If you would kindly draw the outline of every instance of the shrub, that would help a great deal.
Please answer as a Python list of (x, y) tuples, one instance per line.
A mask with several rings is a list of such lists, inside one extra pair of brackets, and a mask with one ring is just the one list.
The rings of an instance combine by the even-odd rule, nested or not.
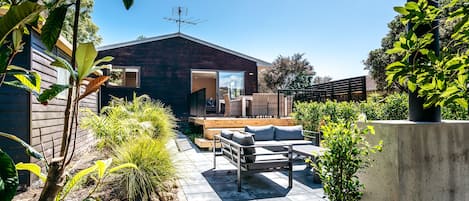
[(301, 124), (305, 130), (315, 131), (319, 131), (319, 125), (322, 118), (322, 107), (321, 103), (315, 102), (296, 102), (295, 105), (295, 112), (292, 114), (293, 118), (297, 124)]
[[(383, 111), (381, 119), (384, 120), (403, 120), (408, 118), (408, 95), (406, 94), (395, 93), (386, 97), (384, 103), (381, 108), (382, 112)], [(380, 107), (376, 109), (380, 110)]]
[(175, 173), (173, 165), (168, 152), (166, 149), (164, 141), (143, 135), (142, 137), (134, 138), (114, 148), (114, 160), (117, 165), (128, 163), (134, 163), (139, 169), (124, 169), (122, 174), (117, 179), (127, 195), (129, 200), (149, 200), (150, 196), (160, 190), (164, 190), (164, 183), (174, 177)]
[(370, 133), (374, 135), (374, 131), (372, 127), (368, 127), (364, 129), (359, 129), (356, 124), (339, 121), (339, 123), (331, 122), (321, 128), (324, 138), (321, 144), (328, 150), (318, 159), (318, 163), (316, 167), (322, 180), (324, 192), (331, 201), (344, 201), (342, 200), (353, 201), (360, 200), (364, 186), (360, 183), (356, 174), (357, 171), (365, 167), (369, 164), (369, 160), (368, 155), (377, 151), (381, 151), (382, 141), (376, 147), (370, 147), (365, 137)]
[(337, 122), (341, 120), (349, 121), (353, 121), (358, 118), (359, 110), (355, 105), (355, 103), (343, 102), (339, 102), (329, 100), (324, 103), (314, 102), (295, 102), (295, 110), (293, 114), (293, 118), (295, 119), (296, 123), (301, 124), (307, 130), (314, 131), (318, 131), (320, 123), (324, 118), (328, 118), (333, 122)]
[(442, 115), (442, 119), (455, 120), (469, 120), (469, 118), (468, 109), (467, 109), (462, 106), (453, 103), (441, 108)]
[(354, 102), (338, 102), (340, 103), (335, 102), (335, 103), (337, 107), (336, 112), (337, 112), (336, 116), (336, 120), (333, 122), (338, 122), (341, 120), (348, 122), (352, 122), (358, 119), (359, 109)]
[(113, 97), (109, 106), (104, 107), (101, 112), (101, 115), (97, 115), (89, 110), (85, 112), (85, 116), (81, 123), (82, 128), (91, 129), (100, 141), (98, 145), (101, 147), (111, 147), (122, 143), (135, 136), (147, 135), (159, 139), (164, 143), (171, 137), (175, 135), (176, 119), (169, 108), (165, 107), (160, 101), (153, 101), (146, 95), (140, 96), (138, 97), (134, 95), (133, 101), (129, 102), (125, 101), (125, 100)]
[[(159, 101), (154, 101), (147, 95), (137, 96), (134, 94), (133, 100), (129, 102), (122, 100), (124, 99), (114, 98), (112, 99), (108, 108), (119, 107), (123, 107), (126, 114), (131, 118), (135, 118), (139, 122), (150, 122), (153, 126), (155, 128), (155, 132), (152, 133), (151, 136), (165, 141), (171, 137), (175, 134), (176, 123), (176, 119), (173, 114), (170, 108), (164, 106), (164, 104)], [(103, 112), (107, 113), (106, 111)]]

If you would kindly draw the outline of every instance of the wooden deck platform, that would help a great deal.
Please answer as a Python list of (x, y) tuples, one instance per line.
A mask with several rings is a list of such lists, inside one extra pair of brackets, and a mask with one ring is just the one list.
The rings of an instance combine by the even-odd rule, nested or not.
[(225, 129), (232, 130), (243, 130), (244, 127), (248, 125), (253, 126), (273, 125), (282, 126), (289, 126), (294, 125), (294, 121), (291, 117), (277, 118), (242, 118), (220, 117), (190, 117), (188, 121), (203, 127), (203, 132), (204, 138), (196, 138), (195, 143), (201, 148), (207, 148), (211, 149), (213, 145), (212, 139), (214, 135), (219, 134), (221, 130)]

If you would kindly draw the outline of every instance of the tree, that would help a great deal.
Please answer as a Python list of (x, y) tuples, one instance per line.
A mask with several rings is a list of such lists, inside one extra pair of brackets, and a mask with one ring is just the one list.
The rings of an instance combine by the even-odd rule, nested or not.
[(313, 84), (317, 84), (326, 83), (332, 80), (332, 77), (328, 76), (316, 76), (315, 78), (314, 76), (313, 83)]
[[(78, 34), (80, 13), (81, 0), (71, 2), (63, 0), (49, 1), (36, 1), (16, 0), (14, 1), (1, 1), (2, 7), (8, 10), (4, 16), (0, 18), (0, 84), (6, 84), (26, 90), (35, 96), (39, 102), (44, 103), (53, 98), (62, 91), (68, 88), (67, 102), (64, 113), (64, 124), (60, 146), (60, 154), (52, 159), (44, 159), (48, 168), (47, 178), (39, 199), (41, 201), (53, 201), (64, 186), (66, 179), (66, 170), (74, 155), (79, 105), (80, 100), (99, 89), (100, 85), (104, 83), (109, 77), (100, 75), (100, 69), (108, 67), (106, 65), (98, 66), (102, 62), (110, 62), (113, 57), (105, 57), (94, 62), (97, 53), (92, 43), (78, 44)], [(25, 43), (22, 39), (24, 34), (29, 34), (31, 27), (38, 27), (42, 12), (50, 13), (41, 29), (41, 40), (49, 51), (53, 49), (60, 35), (68, 10), (71, 5), (75, 7), (73, 12), (74, 16), (72, 32), (72, 52), (70, 63), (58, 56), (51, 65), (68, 70), (70, 74), (69, 85), (63, 85), (54, 84), (48, 89), (44, 90), (39, 94), (41, 87), (41, 80), (39, 74), (11, 64), (17, 53), (21, 52)], [(3, 200), (10, 200), (10, 196), (6, 198), (2, 195), (6, 189), (15, 190), (17, 185), (15, 174), (9, 174), (15, 182), (9, 182), (15, 188), (6, 188), (3, 184), (10, 184), (4, 182), (3, 173), (0, 182), (0, 192)], [(0, 150), (0, 168), (11, 167), (11, 158), (7, 157)], [(127, 10), (132, 6), (134, 0), (122, 0)], [(4, 81), (8, 75), (17, 79), (12, 81)], [(98, 74), (97, 78), (89, 78), (89, 74)], [(30, 156), (37, 155), (33, 152), (26, 150)], [(86, 87), (85, 92), (80, 91), (82, 85)], [(16, 173), (16, 169), (9, 168), (10, 172)]]
[(265, 74), (264, 79), (267, 87), (274, 91), (278, 89), (302, 89), (311, 86), (311, 80), (315, 73), (313, 67), (307, 59), (303, 58), (304, 54), (297, 53), (290, 57), (284, 57), (280, 54), (277, 58), (273, 63), (272, 68), (268, 69)]
[[(393, 48), (387, 51), (388, 54), (400, 54), (404, 59), (394, 62), (386, 67), (386, 73), (388, 82), (398, 81), (400, 85), (404, 86), (412, 93), (418, 93), (418, 97), (424, 98), (425, 102), (423, 107), (426, 108), (456, 104), (468, 109), (469, 93), (468, 86), (469, 80), (469, 4), (459, 0), (454, 0), (440, 7), (436, 7), (432, 5), (425, 0), (420, 0), (417, 2), (407, 2), (404, 7), (394, 7), (395, 11), (403, 15), (401, 22), (406, 25), (412, 24), (411, 28), (395, 43)], [(446, 25), (450, 25), (449, 30), (447, 34), (450, 38), (446, 44), (442, 44), (435, 51), (434, 44), (434, 23), (437, 19)]]
[(401, 59), (401, 57), (397, 55), (390, 55), (385, 53), (387, 50), (392, 48), (395, 41), (399, 40), (399, 37), (405, 33), (405, 28), (400, 21), (400, 16), (396, 16), (388, 25), (389, 31), (386, 36), (382, 39), (380, 48), (370, 51), (367, 59), (363, 61), (365, 66), (365, 70), (369, 70), (370, 74), (376, 82), (378, 90), (383, 90), (387, 88), (387, 84), (385, 70), (386, 66), (392, 62), (397, 61)]
[[(94, 0), (82, 0), (81, 2), (80, 17), (80, 21), (78, 29), (78, 42), (81, 43), (93, 42), (95, 45), (99, 45), (102, 41), (102, 37), (97, 33), (99, 28), (92, 20), (91, 15), (93, 11), (94, 4)], [(72, 42), (73, 30), (74, 14), (74, 8), (70, 7), (65, 19), (64, 24), (62, 28), (62, 35), (68, 40), (66, 41)]]
[[(386, 66), (394, 62), (402, 60), (402, 55), (392, 54), (386, 54), (386, 51), (393, 48), (394, 43), (399, 40), (399, 38), (405, 34), (406, 28), (401, 22), (402, 15), (397, 15), (388, 25), (389, 31), (386, 35), (381, 42), (381, 47), (370, 51), (367, 59), (362, 62), (365, 66), (364, 69), (369, 71), (370, 74), (376, 82), (378, 90), (386, 90), (384, 89), (392, 90), (398, 88), (401, 90), (405, 90), (405, 88), (401, 86), (396, 82), (393, 82), (388, 88), (388, 84), (386, 80)], [(442, 10), (442, 20), (439, 27), (440, 33), (440, 47), (446, 46), (451, 40), (451, 35), (450, 35), (453, 31), (455, 24), (454, 22), (445, 20), (449, 13), (461, 7), (461, 4), (458, 4), (453, 7), (446, 9)], [(449, 4), (450, 0), (444, 0), (440, 2), (442, 8)], [(460, 43), (454, 50), (461, 49)]]
[(147, 38), (147, 37), (143, 35), (139, 35), (136, 39), (137, 40), (142, 40)]

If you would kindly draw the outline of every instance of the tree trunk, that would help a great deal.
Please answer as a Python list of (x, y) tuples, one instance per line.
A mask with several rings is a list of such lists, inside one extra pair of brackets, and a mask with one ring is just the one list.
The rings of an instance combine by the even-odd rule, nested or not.
[(50, 165), (48, 173), (46, 182), (43, 188), (40, 196), (39, 201), (54, 201), (58, 193), (62, 190), (63, 186), (64, 177), (63, 176), (63, 170), (59, 161), (52, 161)]

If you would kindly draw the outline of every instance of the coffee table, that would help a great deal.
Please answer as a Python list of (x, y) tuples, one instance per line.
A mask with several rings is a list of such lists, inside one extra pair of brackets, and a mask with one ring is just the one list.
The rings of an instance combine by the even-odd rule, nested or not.
[[(308, 157), (313, 163), (316, 163), (317, 161), (317, 157), (321, 156), (327, 149), (318, 146), (312, 145), (296, 145), (292, 147), (292, 152), (302, 156)], [(315, 183), (321, 183), (319, 176), (316, 171), (315, 169), (313, 172), (313, 175), (314, 173), (313, 179)], [(309, 163), (307, 163), (306, 170), (307, 171), (309, 172), (312, 168), (311, 164)]]

